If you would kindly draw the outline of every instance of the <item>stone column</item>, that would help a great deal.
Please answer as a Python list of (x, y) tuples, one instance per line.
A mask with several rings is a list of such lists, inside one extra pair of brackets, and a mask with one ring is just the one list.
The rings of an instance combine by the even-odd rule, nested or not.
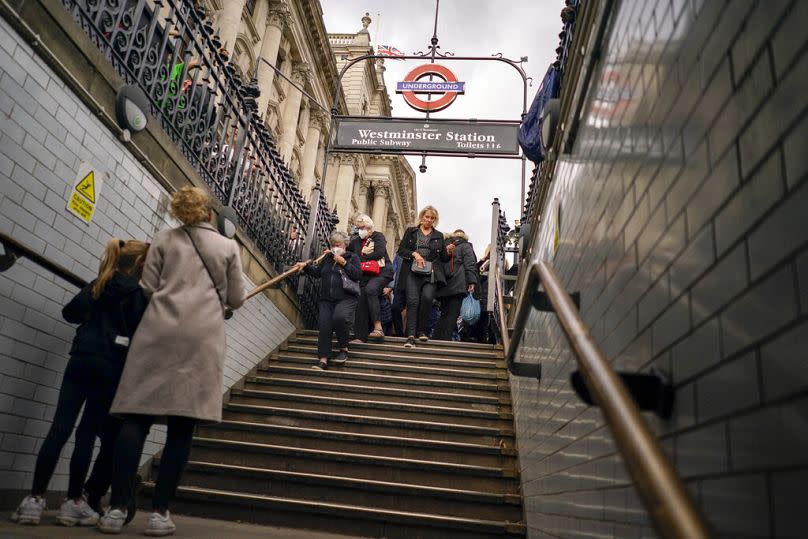
[[(266, 26), (261, 46), (260, 57), (277, 67), (278, 53), (284, 29), (288, 26), (292, 19), (290, 10), (285, 3), (272, 5), (267, 15)], [(258, 64), (257, 79), (261, 94), (258, 98), (258, 112), (262, 117), (266, 114), (274, 78), (276, 72), (262, 61)]]
[(317, 166), (321, 134), (325, 115), (321, 110), (314, 108), (309, 108), (309, 118), (305, 144), (303, 150), (301, 169), (300, 190), (304, 196), (308, 200), (312, 189), (315, 183), (315, 170)]
[(241, 26), (242, 13), (247, 0), (229, 0), (223, 3), (224, 6), (217, 20), (218, 28), (218, 32), (223, 46), (225, 46), (232, 57), (235, 51), (235, 41)]
[(387, 206), (389, 198), (389, 189), (385, 184), (377, 183), (374, 187), (374, 201), (372, 218), (374, 222), (374, 229), (383, 233), (386, 222), (387, 212)]
[(351, 208), (352, 188), (356, 174), (354, 166), (355, 164), (355, 158), (349, 155), (343, 155), (339, 157), (339, 169), (337, 176), (333, 201), (328, 201), (336, 206), (339, 219), (339, 225), (342, 229), (346, 229), (351, 226), (348, 222), (351, 212)]
[[(279, 145), (279, 151), (285, 163), (290, 163), (297, 136), (297, 128), (302, 98), (301, 92), (297, 89), (290, 86), (289, 92), (283, 112), (282, 125), (283, 129)], [(306, 63), (299, 63), (293, 70), (291, 79), (297, 84), (303, 87), (309, 77), (310, 69)]]
[(357, 208), (359, 212), (367, 214), (368, 209), (367, 204), (368, 191), (370, 186), (370, 181), (364, 179), (360, 181), (357, 196)]

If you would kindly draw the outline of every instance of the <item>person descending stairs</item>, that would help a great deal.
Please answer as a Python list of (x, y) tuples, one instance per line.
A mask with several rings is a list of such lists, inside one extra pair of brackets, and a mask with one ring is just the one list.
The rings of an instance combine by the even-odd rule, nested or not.
[[(175, 513), (282, 526), (324, 530), (365, 537), (442, 538), (525, 537), (525, 533), (509, 383), (501, 347), (455, 342), (431, 342), (404, 349), (404, 339), (387, 338), (385, 342), (352, 345), (347, 365), (323, 371), (309, 369), (317, 348), (317, 332), (304, 330), (291, 337), (235, 389), (224, 406), (222, 424), (200, 425), (194, 437), (190, 460), (177, 493)], [(155, 476), (161, 461), (154, 459), (151, 476)], [(148, 494), (154, 486), (147, 482), (145, 487)]]

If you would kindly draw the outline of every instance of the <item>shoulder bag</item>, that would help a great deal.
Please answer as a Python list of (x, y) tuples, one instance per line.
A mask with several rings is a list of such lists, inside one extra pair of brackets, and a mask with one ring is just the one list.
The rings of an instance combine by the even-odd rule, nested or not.
[(342, 268), (340, 268), (336, 271), (338, 271), (340, 275), (342, 284), (342, 288), (345, 293), (352, 296), (360, 296), (360, 287), (359, 283), (353, 280), (346, 274)]
[[(380, 273), (382, 265), (380, 261), (372, 260), (368, 260), (360, 262), (360, 267), (363, 274), (374, 276), (378, 276)], [(365, 239), (362, 243), (360, 253), (364, 254), (365, 246), (369, 239)]]
[(221, 295), (211, 272), (204, 258), (201, 254), (196, 243), (187, 227), (182, 227), (191, 242), (201, 261), (208, 275), (220, 301), (224, 318), (226, 320), (231, 318), (233, 314), (233, 311), (227, 308), (224, 300)]

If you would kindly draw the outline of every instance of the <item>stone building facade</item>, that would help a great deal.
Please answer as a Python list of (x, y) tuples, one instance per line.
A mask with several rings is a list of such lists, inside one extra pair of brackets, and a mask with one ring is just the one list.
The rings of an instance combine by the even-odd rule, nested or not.
[[(333, 155), (329, 159), (327, 176), (323, 182), (323, 167), (330, 124), (329, 113), (306, 97), (259, 59), (266, 60), (327, 108), (331, 106), (338, 71), (348, 59), (372, 52), (368, 27), (371, 21), (367, 15), (362, 18), (362, 28), (357, 34), (326, 34), (320, 3), (316, 0), (204, 0), (204, 8), (214, 14), (221, 42), (233, 53), (233, 61), (245, 81), (256, 75), (261, 94), (258, 100), (259, 109), (278, 144), (280, 154), (299, 183), (300, 191), (308, 198), (315, 184), (322, 182), (327, 199), (333, 204), (339, 217), (341, 230), (349, 228), (350, 217), (358, 212), (369, 213), (376, 224), (376, 228), (389, 238), (391, 253), (406, 226), (414, 220), (416, 203), (415, 174), (402, 156)], [(383, 78), (384, 66), (381, 61), (358, 64), (346, 74), (338, 107), (340, 114), (379, 116), (391, 116), (391, 104)]]

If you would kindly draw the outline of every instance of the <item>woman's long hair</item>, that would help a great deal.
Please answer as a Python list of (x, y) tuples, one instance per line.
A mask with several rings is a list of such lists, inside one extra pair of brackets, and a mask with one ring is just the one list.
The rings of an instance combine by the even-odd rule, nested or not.
[(126, 241), (113, 237), (107, 243), (101, 261), (98, 276), (92, 288), (92, 297), (98, 299), (101, 295), (105, 286), (117, 270), (131, 278), (139, 280), (149, 244), (136, 240), (130, 240)]

